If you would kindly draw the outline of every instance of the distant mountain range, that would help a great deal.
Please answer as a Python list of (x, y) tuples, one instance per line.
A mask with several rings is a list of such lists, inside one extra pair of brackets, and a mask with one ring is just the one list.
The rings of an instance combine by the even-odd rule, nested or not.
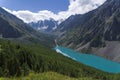
[(41, 20), (37, 22), (33, 22), (29, 23), (30, 26), (36, 30), (39, 31), (46, 33), (50, 33), (56, 29), (58, 25), (58, 21), (53, 20), (55, 19), (51, 19), (49, 20), (45, 20), (43, 21)]
[(75, 15), (70, 17), (59, 25), (55, 32), (60, 36), (57, 39), (58, 44), (75, 49), (75, 50), (80, 51), (86, 53), (93, 53), (100, 56), (106, 57), (106, 58), (114, 60), (120, 62), (120, 27), (120, 0), (107, 0), (105, 3), (96, 9), (85, 14), (81, 15)]

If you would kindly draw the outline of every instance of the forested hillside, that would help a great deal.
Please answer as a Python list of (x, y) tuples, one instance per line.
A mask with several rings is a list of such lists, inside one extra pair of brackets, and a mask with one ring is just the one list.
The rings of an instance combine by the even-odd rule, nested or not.
[(95, 79), (108, 80), (118, 80), (119, 76), (119, 74), (112, 74), (103, 72), (92, 68), (79, 63), (72, 60), (68, 58), (63, 56), (60, 54), (55, 52), (55, 51), (45, 47), (39, 45), (29, 44), (24, 44), (14, 43), (11, 41), (0, 40), (0, 77), (4, 77), (23, 76), (21, 75), (26, 76), (32, 71), (36, 73), (46, 72), (51, 71), (63, 74), (68, 76), (77, 78), (84, 77), (90, 77)]

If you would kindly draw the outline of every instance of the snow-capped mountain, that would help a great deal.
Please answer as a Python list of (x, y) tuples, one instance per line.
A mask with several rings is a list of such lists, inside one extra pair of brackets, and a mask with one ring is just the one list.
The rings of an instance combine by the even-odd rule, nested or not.
[(30, 26), (39, 31), (47, 33), (50, 33), (56, 29), (58, 25), (58, 21), (53, 20), (55, 19), (52, 19), (48, 20), (41, 21), (43, 20), (41, 20), (37, 22), (33, 22), (29, 23)]

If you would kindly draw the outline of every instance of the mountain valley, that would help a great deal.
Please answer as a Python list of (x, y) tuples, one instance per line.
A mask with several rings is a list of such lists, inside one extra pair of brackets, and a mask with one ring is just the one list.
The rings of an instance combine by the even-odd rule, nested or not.
[[(119, 80), (120, 78), (120, 72), (113, 73), (108, 71), (103, 71), (105, 70), (114, 67), (112, 71), (115, 71), (120, 70), (118, 66), (114, 66), (116, 65), (120, 65), (120, 0), (106, 0), (101, 6), (84, 14), (78, 14), (72, 15), (66, 19), (59, 23), (60, 21), (52, 18), (33, 22), (27, 23), (19, 18), (14, 14), (1, 7), (0, 8), (0, 80), (53, 80), (57, 80), (58, 77), (61, 80), (67, 80), (65, 79), (72, 80)], [(103, 68), (103, 70), (97, 68), (93, 66), (97, 66), (96, 65)], [(23, 10), (21, 11), (26, 11), (30, 17), (29, 11)], [(88, 63), (91, 65), (94, 65), (92, 66), (87, 65)], [(83, 60), (86, 64), (82, 63)], [(99, 65), (98, 63), (103, 64), (103, 65)], [(15, 14), (18, 11), (14, 11)], [(44, 17), (43, 13), (41, 17)], [(90, 63), (89, 63), (90, 61), (94, 61)], [(56, 48), (60, 48), (61, 49), (56, 49)], [(81, 62), (80, 59), (83, 59)], [(24, 16), (26, 19), (26, 15)], [(106, 60), (107, 64), (105, 62)], [(60, 14), (59, 12), (58, 15)], [(90, 55), (88, 56), (85, 55)]]

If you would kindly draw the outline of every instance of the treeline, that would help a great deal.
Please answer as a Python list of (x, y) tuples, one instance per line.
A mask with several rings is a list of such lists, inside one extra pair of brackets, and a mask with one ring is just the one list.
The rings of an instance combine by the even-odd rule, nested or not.
[(95, 79), (106, 80), (119, 80), (120, 78), (120, 74), (112, 74), (100, 71), (84, 65), (74, 61), (57, 53), (53, 50), (39, 45), (29, 44), (21, 44), (15, 43), (11, 41), (6, 41), (0, 40), (0, 77), (4, 77), (19, 76), (27, 76), (31, 70), (37, 73), (46, 72), (51, 71), (56, 72), (72, 77), (77, 77), (75, 78), (84, 77), (91, 77)]

